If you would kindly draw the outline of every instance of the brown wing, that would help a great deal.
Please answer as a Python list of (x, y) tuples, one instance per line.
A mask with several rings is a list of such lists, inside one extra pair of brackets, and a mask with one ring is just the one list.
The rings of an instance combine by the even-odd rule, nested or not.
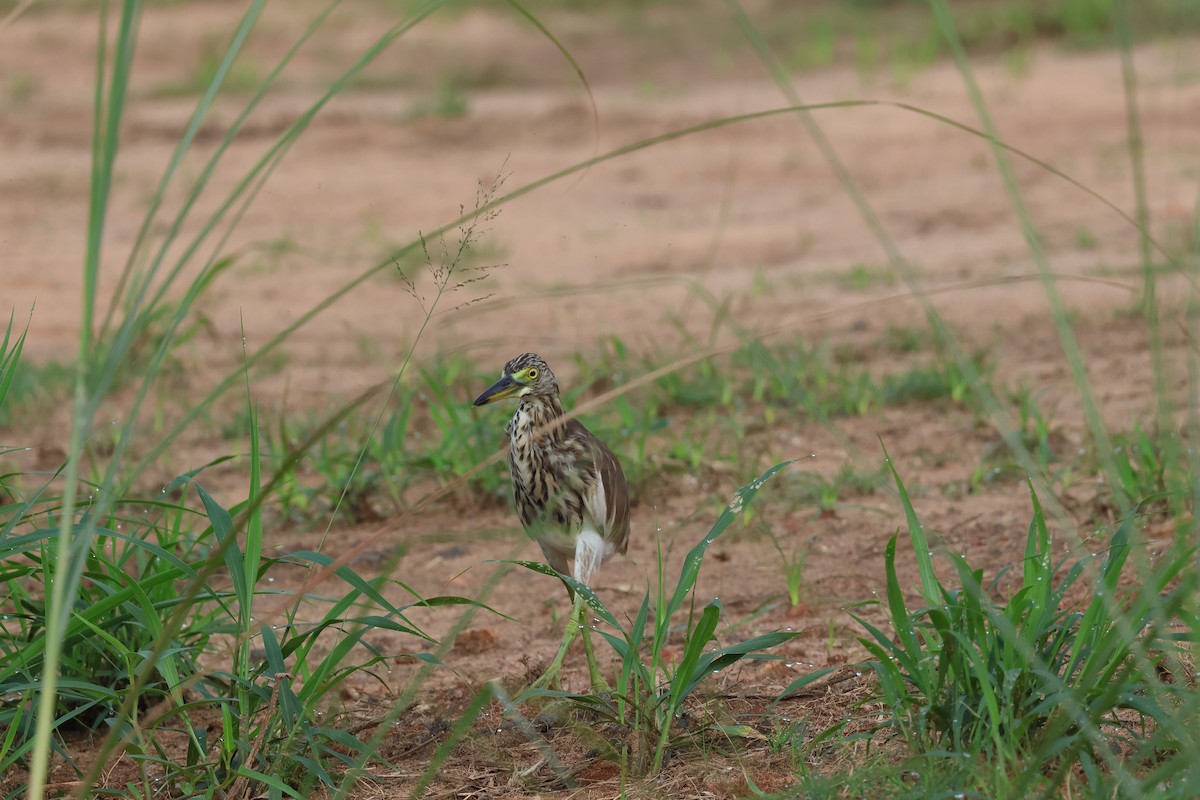
[(604, 527), (600, 532), (605, 539), (613, 544), (614, 550), (622, 554), (627, 553), (630, 522), (628, 486), (620, 462), (614, 453), (574, 418), (565, 424), (565, 435), (590, 451), (598, 483), (594, 491), (586, 493), (584, 503), (592, 517)]

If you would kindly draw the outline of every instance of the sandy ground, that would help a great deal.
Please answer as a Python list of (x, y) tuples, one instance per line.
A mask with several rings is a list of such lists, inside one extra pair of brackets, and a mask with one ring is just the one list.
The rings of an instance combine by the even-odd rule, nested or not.
[[(904, 103), (978, 128), (960, 76), (951, 64), (938, 64), (901, 81), (839, 67), (794, 77), (793, 88), (807, 104), (870, 99), (877, 105), (821, 109), (812, 114), (907, 264), (912, 283), (846, 285), (852, 267), (883, 275), (889, 259), (795, 114), (786, 114), (703, 131), (594, 165), (508, 202), (481, 234), (486, 279), (446, 296), (416, 352), (418, 360), (462, 352), (494, 372), (513, 353), (538, 350), (570, 380), (570, 357), (616, 335), (635, 351), (687, 354), (681, 328), (707, 336), (715, 315), (702, 296), (728, 301), (733, 319), (753, 330), (784, 330), (839, 344), (877, 342), (888, 324), (920, 324), (923, 293), (969, 345), (990, 348), (999, 385), (1030, 385), (1045, 398), (1063, 441), (1085, 445), (1079, 404), (1034, 264), (988, 147), (981, 139), (895, 104)], [(735, 115), (787, 106), (779, 90), (744, 56), (723, 67), (696, 53), (706, 31), (683, 28), (680, 55), (658, 52), (634, 35), (612, 45), (578, 12), (559, 18), (560, 33), (590, 80), (598, 115), (556, 51), (530, 27), (507, 17), (477, 13), (426, 23), (396, 44), (364, 84), (330, 102), (289, 152), (224, 247), (237, 258), (200, 305), (206, 328), (182, 352), (196, 387), (240, 363), (242, 329), (254, 349), (351, 281), (366, 279), (287, 340), (285, 368), (256, 380), (255, 393), (321, 408), (391, 376), (420, 326), (421, 308), (389, 264), (390, 253), (474, 205), (477, 188), (504, 175), (501, 196), (591, 157), (651, 137)], [(0, 260), (3, 309), (30, 320), (27, 353), (33, 361), (69, 360), (76, 350), (87, 206), (93, 25), (75, 13), (45, 9), (1, 31), (0, 138)], [(895, 496), (877, 492), (822, 517), (809, 507), (774, 512), (769, 521), (792, 545), (809, 547), (804, 606), (789, 610), (775, 552), (754, 536), (734, 535), (713, 549), (697, 597), (721, 596), (734, 620), (762, 609), (755, 631), (790, 626), (807, 633), (783, 649), (790, 665), (749, 666), (722, 686), (778, 691), (798, 670), (841, 664), (855, 651), (851, 622), (838, 606), (882, 588), (884, 543), (903, 521)], [(881, 437), (897, 463), (909, 466), (922, 517), (945, 545), (992, 569), (1019, 558), (1030, 507), (1020, 481), (961, 497), (938, 489), (967, 477), (997, 434), (964, 410), (907, 406), (832, 424), (776, 425), (770, 450), (830, 475), (845, 461), (878, 463)], [(1144, 327), (1124, 314), (1140, 287), (1136, 230), (1113, 209), (1038, 166), (1014, 157), (1014, 172), (1069, 309), (1104, 413), (1119, 430), (1148, 417), (1150, 370)], [(1066, 53), (1049, 47), (1033, 50), (1019, 75), (1003, 61), (978, 61), (977, 76), (1004, 142), (1052, 165), (1130, 214), (1134, 205), (1119, 57), (1111, 52)], [(147, 10), (104, 243), (101, 297), (112, 289), (193, 102), (170, 92), (232, 28), (229, 5), (196, 3)], [(489, 559), (536, 556), (504, 508), (461, 513), (450, 503), (415, 516), (333, 533), (333, 547), (357, 552), (355, 566), (368, 571), (399, 546), (407, 552), (394, 570), (422, 594), (477, 594), (497, 567)], [(1188, 239), (1200, 148), (1200, 42), (1180, 41), (1136, 50), (1149, 208), (1157, 240), (1175, 250)], [(561, 590), (549, 578), (507, 575), (486, 599), (520, 623), (480, 619), (431, 688), (461, 697), (489, 677), (517, 680), (552, 654), (559, 634), (552, 617)], [(280, 132), (319, 97), (321, 86), (380, 30), (381, 11), (372, 6), (338, 12), (325, 39), (305, 49), (229, 150), (196, 206), (212, 211)], [(630, 554), (605, 566), (599, 588), (619, 613), (632, 613), (654, 571), (657, 533), (675, 566), (745, 476), (713, 475), (661, 484), (638, 504)], [(217, 103), (167, 200), (171, 213), (242, 105), (238, 97)], [(432, 96), (447, 64), (464, 64), (480, 85), (465, 90), (465, 113), (456, 119), (413, 115)], [(260, 72), (298, 34), (307, 17), (272, 8), (250, 50)], [(193, 467), (210, 443), (200, 439), (164, 459), (163, 474)], [(49, 409), (37, 436), (49, 448), (65, 434), (60, 413)], [(414, 614), (433, 634), (447, 631), (446, 615)], [(185, 281), (213, 249), (210, 239), (181, 271)], [(281, 547), (316, 543), (318, 534), (281, 534)], [(889, 355), (872, 353), (871, 368), (887, 372)], [(1083, 507), (1087, 482), (1063, 507)], [(164, 214), (151, 230), (160, 238), (171, 218)], [(574, 660), (568, 680), (584, 680)], [(397, 679), (417, 668), (398, 663)], [(417, 292), (432, 297), (427, 275)]]

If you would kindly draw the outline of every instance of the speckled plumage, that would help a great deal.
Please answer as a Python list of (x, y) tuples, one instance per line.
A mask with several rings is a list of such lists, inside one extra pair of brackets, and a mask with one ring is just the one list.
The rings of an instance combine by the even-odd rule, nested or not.
[(566, 420), (556, 379), (547, 364), (535, 354), (526, 353), (507, 362), (501, 380), (476, 400), (476, 405), (492, 401), (493, 396), (519, 396), (517, 410), (505, 429), (509, 439), (508, 457), (517, 512), (528, 535), (539, 543), (549, 565), (566, 575), (568, 559), (575, 558), (574, 577), (585, 585), (603, 562), (615, 552), (627, 552), (629, 529), (629, 501), (626, 481), (617, 456), (575, 419)]

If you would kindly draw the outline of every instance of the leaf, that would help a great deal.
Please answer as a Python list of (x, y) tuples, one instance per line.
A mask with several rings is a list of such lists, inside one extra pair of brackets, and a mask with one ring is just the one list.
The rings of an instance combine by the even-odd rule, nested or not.
[(706, 675), (709, 671), (697, 669), (702, 663), (703, 648), (713, 639), (721, 608), (719, 601), (714, 601), (705, 607), (695, 625), (689, 633), (683, 656), (672, 677), (669, 703), (672, 714), (681, 707), (683, 701)]
[(840, 667), (828, 667), (809, 673), (798, 678), (788, 685), (778, 696), (774, 702), (785, 699), (790, 696), (826, 676), (837, 671)]
[(666, 614), (669, 618), (681, 607), (684, 600), (694, 587), (707, 548), (728, 529), (736, 517), (751, 501), (765, 482), (795, 460), (788, 460), (775, 465), (767, 470), (755, 480), (741, 487), (716, 521), (707, 535), (691, 549), (685, 558), (677, 584), (666, 608)]
[(905, 513), (908, 530), (913, 546), (918, 568), (922, 596), (929, 606), (938, 606), (940, 601), (940, 588), (932, 565), (931, 552), (922, 524), (917, 516), (905, 487), (885, 447), (884, 448), (885, 460), (896, 484)]

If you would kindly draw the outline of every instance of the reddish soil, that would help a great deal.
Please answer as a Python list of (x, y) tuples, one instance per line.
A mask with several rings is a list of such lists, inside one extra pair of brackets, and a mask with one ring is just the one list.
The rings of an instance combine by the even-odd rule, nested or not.
[[(905, 103), (978, 127), (959, 73), (946, 62), (902, 82), (838, 66), (793, 78), (803, 102), (877, 99), (884, 105), (820, 110), (813, 115), (911, 268), (913, 284), (886, 283), (887, 256), (795, 115), (785, 115), (706, 131), (601, 163), (508, 203), (482, 236), (482, 251), (505, 265), (446, 299), (415, 350), (418, 361), (461, 352), (494, 373), (510, 354), (538, 350), (569, 384), (572, 357), (618, 335), (631, 350), (684, 357), (694, 350), (681, 330), (706, 338), (715, 321), (710, 294), (745, 328), (793, 333), (855, 350), (872, 373), (889, 374), (928, 355), (898, 356), (878, 346), (889, 325), (923, 325), (923, 295), (970, 347), (989, 351), (998, 387), (1031, 387), (1065, 448), (1087, 447), (1081, 407), (1036, 269), (985, 141), (889, 103)], [(200, 393), (241, 361), (241, 327), (252, 350), (358, 275), (384, 267), (288, 339), (283, 369), (256, 378), (253, 391), (266, 404), (323, 408), (391, 377), (417, 332), (422, 310), (385, 262), (391, 249), (447, 222), (500, 172), (507, 175), (501, 194), (618, 146), (722, 117), (788, 105), (750, 57), (713, 58), (700, 45), (713, 29), (680, 21), (678, 54), (577, 12), (550, 19), (595, 91), (599, 138), (586, 95), (550, 44), (516, 18), (473, 13), (425, 22), (389, 50), (364, 85), (338, 97), (314, 121), (273, 175), (226, 247), (240, 256), (202, 303), (205, 331), (183, 348), (180, 394)], [(755, 434), (764, 467), (778, 457), (802, 461), (764, 490), (762, 514), (712, 547), (696, 591), (698, 603), (720, 596), (732, 621), (753, 620), (721, 641), (789, 626), (805, 634), (779, 650), (785, 660), (737, 667), (714, 682), (725, 712), (763, 720), (764, 702), (803, 672), (858, 659), (857, 630), (841, 606), (882, 590), (884, 544), (904, 523), (899, 501), (889, 490), (846, 499), (830, 514), (787, 500), (801, 470), (833, 476), (844, 463), (877, 469), (882, 440), (907, 481), (923, 521), (939, 543), (991, 572), (1020, 558), (1031, 507), (1023, 482), (1005, 479), (968, 492), (969, 479), (1000, 435), (968, 410), (930, 402), (822, 424), (778, 419)], [(0, 97), (0, 238), (5, 306), (31, 319), (26, 354), (32, 361), (69, 360), (76, 348), (87, 207), (94, 23), (77, 11), (38, 9), (0, 31), (0, 74), (29, 88)], [(489, 678), (514, 688), (553, 656), (561, 631), (562, 590), (553, 579), (494, 564), (493, 559), (538, 557), (507, 508), (442, 501), (379, 525), (319, 533), (276, 532), (280, 550), (321, 543), (369, 575), (403, 550), (391, 573), (422, 594), (479, 597), (516, 623), (482, 612), (470, 622), (410, 713), (383, 746), (396, 768), (354, 796), (389, 796), (412, 789), (457, 710)], [(1071, 317), (1103, 415), (1116, 430), (1150, 418), (1152, 383), (1145, 325), (1127, 311), (1140, 290), (1136, 230), (1112, 209), (1036, 165), (1015, 157), (1014, 170)], [(1002, 139), (1061, 170), (1132, 215), (1133, 197), (1119, 56), (1111, 52), (1067, 53), (1048, 47), (1033, 51), (1021, 75), (995, 60), (975, 64)], [(194, 101), (170, 94), (233, 29), (233, 6), (206, 2), (150, 6), (145, 16), (105, 244), (101, 295), (111, 290)], [(1187, 241), (1200, 158), (1200, 44), (1180, 41), (1136, 50), (1149, 208), (1156, 238), (1176, 251)], [(597, 590), (618, 616), (631, 615), (654, 576), (657, 547), (667, 552), (670, 576), (746, 475), (713, 468), (652, 482), (637, 504), (629, 555), (604, 565)], [(567, 793), (547, 767), (520, 775), (539, 760), (537, 748), (493, 708), (494, 740), (479, 732), (453, 758), (429, 792), (434, 797), (616, 796), (621, 777), (575, 744), (560, 752), (581, 788)], [(384, 5), (347, 4), (256, 111), (198, 206), (203, 214), (385, 24)], [(668, 797), (733, 796), (747, 792), (743, 769), (765, 790), (779, 789), (784, 763), (751, 739), (733, 755), (671, 765), (658, 792)], [(864, 690), (862, 678), (850, 678), (786, 704), (773, 714), (820, 721), (840, 719)], [(297, 6), (270, 7), (248, 57), (262, 74), (307, 23)], [(369, 720), (421, 667), (399, 660), (381, 684), (356, 677), (345, 690), (348, 713)], [(1053, 505), (1066, 540), (1095, 521), (1096, 478), (1082, 473)], [(461, 118), (413, 117), (412, 109), (436, 96), (439, 76), (456, 67), (472, 77)], [(777, 553), (756, 528), (769, 524), (788, 548), (808, 548), (802, 606), (789, 608)], [(166, 479), (228, 450), (204, 431), (189, 436), (156, 466)], [(219, 101), (180, 174), (190, 181), (241, 105), (237, 99)], [(52, 453), (66, 442), (65, 411), (50, 408), (33, 426), (34, 444)], [(411, 618), (436, 637), (447, 633), (458, 614), (415, 610)], [(1167, 358), (1176, 362), (1186, 343), (1174, 322), (1165, 323)], [(409, 652), (415, 641), (382, 634), (371, 642), (387, 652)], [(587, 673), (580, 654), (568, 660), (567, 685), (583, 689)], [(1182, 282), (1168, 281), (1166, 315), (1177, 316)], [(855, 266), (869, 278), (856, 289), (844, 278)]]

